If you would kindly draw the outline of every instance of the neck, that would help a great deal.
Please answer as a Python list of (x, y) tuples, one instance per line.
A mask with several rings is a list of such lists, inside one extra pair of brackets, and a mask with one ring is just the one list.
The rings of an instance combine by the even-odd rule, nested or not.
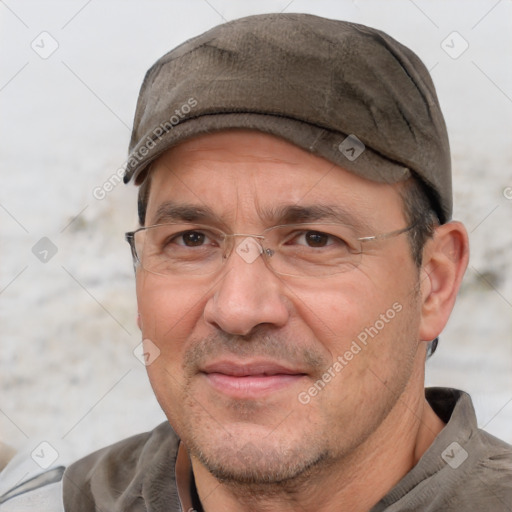
[(327, 512), (344, 510), (354, 512), (366, 512), (395, 486), (404, 475), (413, 468), (444, 426), (424, 398), (423, 383), (421, 378), (421, 389), (416, 385), (413, 393), (407, 388), (385, 420), (374, 433), (351, 454), (329, 463), (320, 463), (292, 481), (269, 485), (244, 485), (228, 482), (220, 482), (196, 459), (192, 457), (192, 465), (199, 496), (205, 512), (221, 510), (228, 512), (243, 510), (254, 512), (284, 512), (300, 510), (306, 512)]

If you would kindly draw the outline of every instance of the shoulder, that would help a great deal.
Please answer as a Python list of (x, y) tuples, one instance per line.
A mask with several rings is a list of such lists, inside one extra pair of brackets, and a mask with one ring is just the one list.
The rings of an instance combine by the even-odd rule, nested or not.
[[(438, 497), (443, 506), (439, 510), (451, 511), (474, 510), (491, 510), (495, 512), (508, 512), (512, 503), (512, 446), (477, 428), (467, 441), (459, 443), (455, 440), (440, 454), (446, 465), (436, 476), (435, 480), (438, 485)], [(437, 503), (436, 497), (431, 503)]]
[(478, 429), (469, 441), (467, 446), (470, 453), (467, 454), (468, 460), (472, 459), (472, 472), (478, 479), (481, 484), (491, 491), (493, 490), (500, 490), (499, 494), (505, 492), (510, 504), (512, 501), (512, 446), (482, 430)]
[(153, 430), (127, 438), (90, 454), (71, 465), (66, 471), (66, 476), (73, 476), (78, 480), (91, 478), (92, 473), (104, 473), (111, 477), (117, 474), (122, 473), (124, 479), (131, 478), (137, 474), (142, 464), (145, 466), (149, 465), (165, 451), (168, 457), (176, 454), (179, 443), (179, 439), (168, 422), (164, 422)]
[[(18, 452), (0, 473), (0, 511), (5, 512), (26, 512), (36, 510), (40, 512), (62, 512), (67, 511), (80, 512), (97, 510), (96, 504), (103, 504), (102, 510), (127, 510), (119, 500), (121, 495), (134, 498), (139, 493), (144, 476), (151, 477), (151, 473), (168, 464), (172, 464), (172, 477), (174, 473), (174, 467), (179, 439), (166, 421), (152, 431), (131, 437), (97, 451), (70, 465), (66, 468), (69, 458), (61, 454), (58, 465), (53, 465), (47, 469), (34, 471), (34, 464), (29, 451), (25, 450)], [(119, 507), (109, 506), (114, 503)]]
[(22, 512), (36, 510), (43, 512), (63, 512), (62, 489), (62, 478), (65, 468), (63, 464), (53, 465), (45, 469), (36, 465), (26, 449), (22, 449), (13, 456), (0, 473), (0, 509), (4, 512)]
[[(445, 416), (448, 421), (446, 427), (439, 435), (430, 452), (431, 467), (437, 469), (435, 480), (440, 486), (436, 497), (443, 501), (445, 510), (491, 510), (495, 511), (508, 510), (512, 501), (512, 446), (479, 428), (470, 396), (458, 390), (432, 389), (429, 393), (429, 400), (440, 417)], [(434, 457), (439, 457), (435, 463)]]
[(436, 413), (446, 424), (427, 451), (422, 456), (418, 463), (381, 501), (372, 511), (421, 510), (425, 512), (459, 512), (471, 510), (501, 512), (509, 512), (512, 501), (512, 446), (478, 428), (477, 421), (471, 398), (468, 394), (458, 390), (446, 388), (428, 388), (426, 392), (426, 398)]
[(448, 450), (444, 454), (445, 461), (450, 465), (452, 452), (457, 455), (457, 461), (452, 463), (460, 462), (460, 467), (467, 460), (474, 470), (485, 470), (491, 475), (494, 471), (497, 476), (507, 474), (510, 480), (512, 473), (512, 446), (479, 428), (471, 397), (465, 392), (453, 389), (441, 388), (429, 388), (427, 392), (427, 398), (437, 414), (447, 425), (438, 437), (444, 443), (450, 443), (444, 448)]
[(152, 479), (153, 474), (165, 467), (167, 472), (173, 476), (179, 440), (169, 424), (165, 422), (151, 431), (131, 437), (99, 450), (79, 460), (67, 468), (63, 477), (63, 492), (65, 508), (74, 512), (94, 511), (98, 507), (103, 510), (124, 510), (143, 500), (142, 491), (145, 482)]
[(22, 512), (36, 510), (40, 512), (64, 512), (62, 494), (62, 475), (65, 468), (59, 467), (48, 471), (14, 488), (0, 498), (1, 508), (2, 512)]

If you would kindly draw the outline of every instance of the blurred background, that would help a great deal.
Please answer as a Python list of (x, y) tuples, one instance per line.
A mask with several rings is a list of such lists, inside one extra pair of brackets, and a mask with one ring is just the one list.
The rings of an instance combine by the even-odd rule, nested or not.
[(427, 384), (460, 388), (472, 393), (480, 427), (512, 443), (512, 65), (512, 2), (504, 0), (394, 0), (308, 0), (245, 0), (188, 0), (184, 1), (78, 0), (54, 1), (2, 0), (0, 4), (0, 429), (0, 440), (30, 451), (46, 440), (54, 446), (65, 442), (71, 458), (155, 426), (164, 418), (149, 386), (144, 367), (134, 353), (141, 340), (136, 324), (136, 304), (130, 254), (122, 233), (136, 226), (136, 189), (131, 185), (103, 186), (124, 165), (138, 90), (148, 67), (167, 50), (221, 22), (246, 15), (267, 12), (304, 12), (366, 24), (383, 30), (415, 51), (431, 71), (445, 116), (452, 144), (456, 218), (467, 224), (472, 246), (471, 260), (455, 310), (434, 357), (428, 363)]

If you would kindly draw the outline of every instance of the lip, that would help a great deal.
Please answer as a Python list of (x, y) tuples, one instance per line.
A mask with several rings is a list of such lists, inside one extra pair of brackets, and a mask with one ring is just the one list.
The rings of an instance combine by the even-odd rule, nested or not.
[(289, 367), (273, 361), (267, 361), (237, 362), (224, 360), (211, 363), (205, 366), (201, 371), (210, 385), (217, 391), (235, 398), (242, 399), (256, 398), (273, 393), (291, 386), (304, 378), (307, 374), (300, 369)]

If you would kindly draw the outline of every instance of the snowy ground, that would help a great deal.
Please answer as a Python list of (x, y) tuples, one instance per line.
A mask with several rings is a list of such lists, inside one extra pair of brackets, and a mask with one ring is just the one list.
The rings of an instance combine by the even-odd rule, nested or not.
[[(512, 45), (512, 4), (506, 1), (478, 1), (260, 1), (187, 0), (182, 2), (112, 0), (48, 1), (7, 0), (0, 3), (0, 172), (0, 305), (1, 339), (0, 362), (0, 438), (16, 446), (35, 447), (41, 440), (66, 440), (76, 456), (136, 432), (151, 428), (163, 418), (146, 379), (144, 368), (131, 352), (140, 341), (135, 322), (136, 309), (130, 256), (121, 233), (135, 226), (135, 189), (119, 185), (102, 200), (95, 199), (93, 190), (104, 183), (124, 162), (137, 93), (145, 71), (159, 56), (182, 41), (226, 19), (267, 11), (307, 12), (364, 23), (381, 28), (416, 51), (432, 71), (451, 135), (454, 163), (455, 217), (466, 223), (473, 243), (471, 261), (456, 309), (441, 340), (439, 351), (428, 365), (428, 384), (458, 387), (469, 391), (475, 400), (480, 426), (512, 443), (512, 144), (512, 69), (509, 64)], [(32, 251), (35, 244), (48, 252), (48, 262), (41, 262)]]

